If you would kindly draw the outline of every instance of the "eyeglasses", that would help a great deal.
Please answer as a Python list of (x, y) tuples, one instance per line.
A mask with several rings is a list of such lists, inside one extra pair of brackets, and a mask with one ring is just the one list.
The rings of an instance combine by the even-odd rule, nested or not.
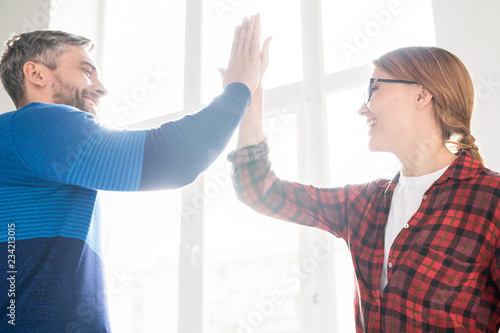
[(400, 80), (384, 79), (370, 78), (368, 89), (365, 93), (364, 98), (364, 104), (368, 104), (373, 94), (372, 86), (374, 82), (381, 82), (396, 83), (415, 84), (419, 84), (418, 82), (412, 81)]

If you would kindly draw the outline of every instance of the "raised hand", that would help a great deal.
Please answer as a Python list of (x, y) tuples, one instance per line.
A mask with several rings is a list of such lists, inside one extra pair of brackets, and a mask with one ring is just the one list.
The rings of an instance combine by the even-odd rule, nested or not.
[(263, 129), (263, 95), (262, 78), (263, 78), (269, 63), (269, 44), (272, 38), (268, 38), (264, 41), (261, 53), (260, 81), (253, 95), (249, 106), (246, 111), (241, 123), (240, 122), (237, 146), (238, 149), (248, 146), (259, 144), (264, 138)]
[(244, 18), (241, 25), (236, 27), (229, 61), (227, 69), (223, 72), (223, 87), (234, 82), (239, 82), (245, 84), (249, 89), (252, 95), (258, 85), (260, 80), (261, 66), (260, 35), (261, 35), (260, 20), (260, 15), (258, 14), (249, 18)]

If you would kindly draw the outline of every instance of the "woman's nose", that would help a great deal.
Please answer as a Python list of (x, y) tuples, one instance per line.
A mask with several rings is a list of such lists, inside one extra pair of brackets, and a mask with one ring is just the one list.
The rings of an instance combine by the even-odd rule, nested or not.
[(369, 110), (366, 104), (364, 102), (359, 109), (358, 112), (358, 113), (360, 116), (364, 116)]

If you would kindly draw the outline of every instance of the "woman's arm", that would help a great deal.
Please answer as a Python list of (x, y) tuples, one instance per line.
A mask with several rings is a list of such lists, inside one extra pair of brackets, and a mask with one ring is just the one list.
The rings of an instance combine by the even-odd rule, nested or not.
[(249, 106), (243, 118), (239, 127), (239, 132), (238, 136), (237, 149), (258, 144), (264, 140), (263, 129), (263, 89), (262, 80), (266, 71), (269, 61), (269, 46), (271, 39), (270, 37), (264, 41), (261, 54), (261, 62), (260, 81), (253, 95)]
[(269, 159), (269, 148), (263, 134), (263, 93), (262, 80), (269, 62), (269, 39), (264, 42), (261, 55), (261, 81), (254, 94), (247, 110), (239, 127), (237, 149), (228, 156), (229, 161), (233, 163), (233, 185), (239, 200), (258, 212), (268, 216), (322, 229), (341, 237), (347, 233), (347, 225), (345, 217), (347, 204), (346, 196), (347, 192), (345, 188), (322, 189), (297, 183), (280, 180), (271, 169), (271, 163)]

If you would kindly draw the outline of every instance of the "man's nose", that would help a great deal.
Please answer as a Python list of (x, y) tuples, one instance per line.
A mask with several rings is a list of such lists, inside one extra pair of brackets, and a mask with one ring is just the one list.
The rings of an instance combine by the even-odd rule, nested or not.
[(96, 93), (99, 94), (99, 97), (103, 97), (107, 95), (108, 93), (108, 91), (99, 79), (97, 79), (94, 81), (95, 89)]

